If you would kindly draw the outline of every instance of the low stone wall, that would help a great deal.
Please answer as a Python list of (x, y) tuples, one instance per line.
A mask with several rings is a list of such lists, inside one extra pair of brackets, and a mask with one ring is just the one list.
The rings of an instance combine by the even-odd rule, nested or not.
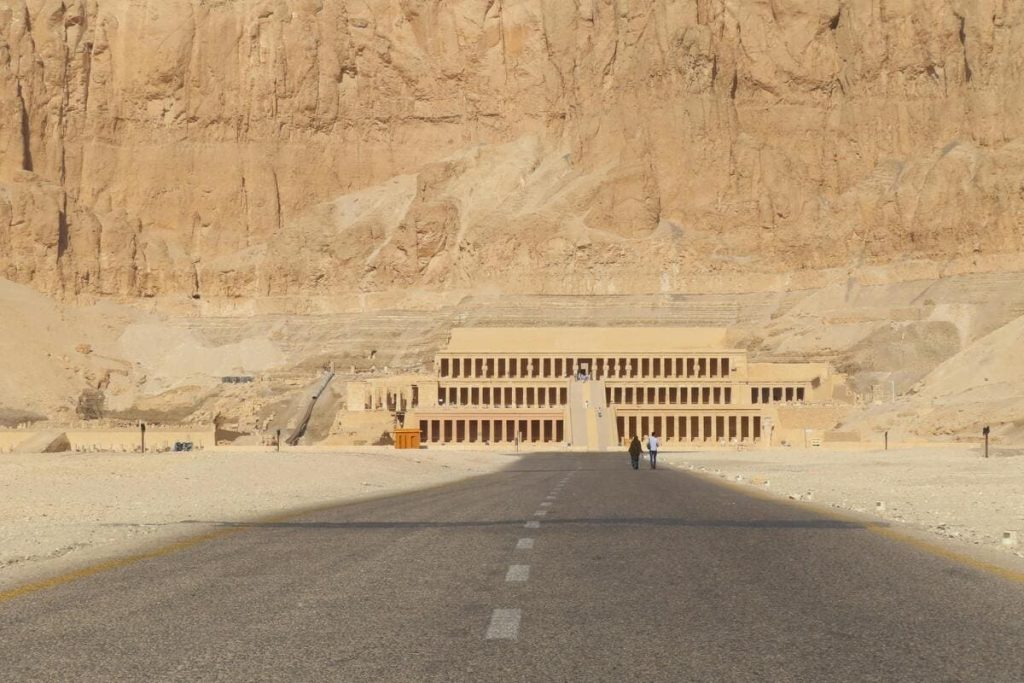
[[(85, 452), (91, 451), (132, 452), (140, 449), (140, 431), (136, 429), (118, 429), (94, 430), (72, 429), (64, 432), (69, 445), (69, 450)], [(209, 448), (215, 445), (215, 433), (213, 428), (203, 427), (192, 429), (184, 427), (172, 428), (148, 428), (146, 434), (146, 443), (147, 451), (173, 450), (175, 442), (191, 442), (195, 449)], [(2, 430), (0, 434), (0, 453), (12, 452), (27, 443), (43, 434), (60, 430)]]
[[(140, 432), (137, 428), (128, 430), (70, 430), (66, 432), (72, 451), (132, 451), (140, 449)], [(175, 442), (191, 442), (196, 449), (208, 448), (215, 445), (215, 433), (213, 429), (204, 427), (191, 430), (184, 428), (165, 429), (155, 428), (148, 428), (146, 432), (146, 450), (160, 451), (173, 449)]]

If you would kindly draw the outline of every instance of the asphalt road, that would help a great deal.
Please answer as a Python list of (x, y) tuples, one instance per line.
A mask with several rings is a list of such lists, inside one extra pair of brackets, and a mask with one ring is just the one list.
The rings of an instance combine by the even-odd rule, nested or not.
[(631, 470), (626, 455), (548, 455), (528, 457), (508, 471), (428, 491), (354, 504), (281, 522), (249, 525), (226, 537), (0, 603), (0, 680), (356, 681), (493, 680), (561, 681), (1024, 681), (1024, 586), (931, 555), (845, 522), (744, 495), (670, 468)]

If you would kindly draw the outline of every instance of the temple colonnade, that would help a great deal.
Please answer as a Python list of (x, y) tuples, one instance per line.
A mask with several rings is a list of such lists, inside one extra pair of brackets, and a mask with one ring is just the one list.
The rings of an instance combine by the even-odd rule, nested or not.
[(563, 417), (537, 418), (509, 418), (453, 417), (420, 420), (421, 439), (425, 443), (441, 444), (474, 443), (513, 443), (517, 441), (529, 443), (559, 443), (565, 440), (565, 425)]
[(650, 379), (729, 379), (735, 374), (736, 360), (729, 356), (639, 356), (611, 357), (597, 356), (485, 356), (441, 355), (436, 359), (438, 376), (442, 379), (560, 379), (585, 374), (594, 379), (620, 379), (627, 378)]

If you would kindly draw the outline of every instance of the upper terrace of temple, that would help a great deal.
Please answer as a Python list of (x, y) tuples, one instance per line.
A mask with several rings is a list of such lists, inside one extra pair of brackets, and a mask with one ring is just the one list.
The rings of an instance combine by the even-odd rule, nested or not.
[(436, 358), (437, 377), (445, 379), (561, 379), (582, 372), (596, 379), (623, 379), (632, 378), (657, 379), (725, 379), (734, 377), (746, 361), (746, 351), (726, 348), (726, 331), (722, 329), (668, 328), (547, 328), (525, 329), (501, 328), (469, 328), (453, 330), (450, 343)]
[(620, 354), (624, 353), (651, 354), (727, 348), (727, 332), (726, 328), (696, 328), (568, 327), (496, 328), (454, 328), (449, 341), (442, 353), (453, 354), (465, 353), (518, 354), (526, 350), (539, 354), (585, 353), (590, 354)]

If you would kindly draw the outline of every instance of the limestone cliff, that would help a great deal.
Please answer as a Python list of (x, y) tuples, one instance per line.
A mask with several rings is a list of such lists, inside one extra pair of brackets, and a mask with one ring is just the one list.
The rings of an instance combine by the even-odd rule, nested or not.
[(1016, 0), (167, 0), (4, 0), (0, 6), (0, 275), (59, 295), (231, 298), (453, 291), (490, 286), (496, 291), (578, 293), (683, 291), (690, 276), (861, 266), (911, 259), (945, 262), (1024, 250), (1024, 4)]

